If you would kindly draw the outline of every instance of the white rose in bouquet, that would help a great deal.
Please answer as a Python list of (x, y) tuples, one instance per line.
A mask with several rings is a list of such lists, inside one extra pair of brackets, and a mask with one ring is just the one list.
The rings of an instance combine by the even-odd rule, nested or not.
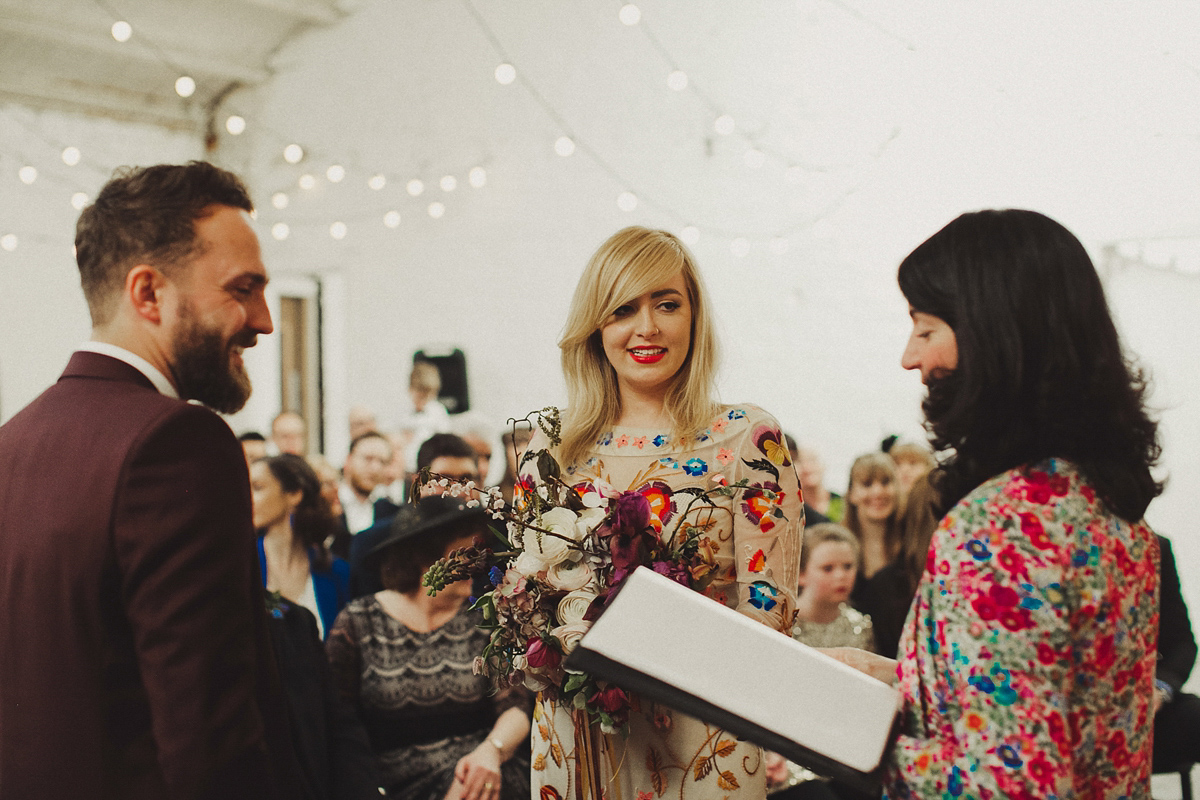
[(592, 568), (585, 563), (567, 560), (551, 566), (546, 573), (545, 582), (555, 589), (568, 592), (583, 589), (592, 582), (594, 574)]
[(557, 609), (557, 618), (561, 625), (573, 625), (584, 621), (584, 616), (596, 597), (596, 593), (586, 590), (572, 591), (560, 600)]
[(575, 648), (584, 635), (591, 628), (592, 622), (581, 621), (570, 625), (561, 625), (550, 630), (550, 634), (558, 640), (565, 655), (570, 654)]

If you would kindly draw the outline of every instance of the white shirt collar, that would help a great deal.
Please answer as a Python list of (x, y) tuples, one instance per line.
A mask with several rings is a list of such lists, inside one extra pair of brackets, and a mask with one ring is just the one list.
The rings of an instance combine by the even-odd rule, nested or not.
[(141, 372), (154, 386), (162, 394), (179, 400), (179, 394), (166, 376), (146, 360), (140, 356), (121, 347), (109, 343), (96, 341), (87, 341), (78, 347), (76, 351), (92, 352), (111, 357), (126, 363)]

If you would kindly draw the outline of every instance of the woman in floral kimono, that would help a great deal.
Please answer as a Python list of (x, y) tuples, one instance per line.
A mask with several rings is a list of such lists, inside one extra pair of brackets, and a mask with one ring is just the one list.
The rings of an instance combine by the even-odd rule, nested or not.
[(899, 662), (850, 650), (842, 658), (884, 679), (896, 679), (907, 701), (905, 726), (886, 767), (886, 796), (894, 798), (1149, 798), (1159, 556), (1156, 540), (1142, 519), (1148, 503), (1162, 491), (1150, 472), (1159, 452), (1155, 423), (1144, 412), (1144, 381), (1125, 359), (1097, 274), (1081, 243), (1061, 225), (1033, 211), (1005, 210), (963, 214), (916, 249), (899, 267), (899, 285), (909, 304), (914, 328), (901, 362), (905, 368), (919, 370), (929, 393), (923, 405), (935, 448), (952, 454), (935, 477), (947, 514), (934, 534), (929, 559), (902, 634)]
[[(666, 232), (633, 227), (614, 234), (593, 256), (577, 286), (560, 348), (570, 404), (564, 413), (561, 443), (553, 452), (577, 492), (608, 497), (631, 490), (647, 498), (655, 531), (674, 530), (682, 515), (701, 530), (716, 573), (705, 593), (787, 636), (794, 616), (803, 510), (796, 474), (776, 420), (753, 404), (719, 405), (714, 399), (716, 352), (712, 313), (692, 256), (677, 238)], [(551, 687), (538, 696), (533, 730), (533, 796), (541, 800), (606, 800), (765, 798), (765, 769), (761, 749), (713, 726), (638, 697), (629, 698), (627, 732), (603, 731), (586, 713), (562, 705)], [(694, 493), (747, 478), (750, 489), (715, 499), (717, 506), (688, 507)], [(537, 480), (536, 462), (528, 463), (521, 480), (526, 488)], [(529, 447), (533, 452), (548, 445), (540, 432)], [(763, 686), (764, 694), (784, 688)]]

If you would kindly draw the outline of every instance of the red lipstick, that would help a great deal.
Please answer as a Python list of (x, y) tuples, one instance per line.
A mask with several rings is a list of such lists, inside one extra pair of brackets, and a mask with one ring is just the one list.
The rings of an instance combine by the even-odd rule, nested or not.
[(666, 356), (666, 349), (645, 349), (642, 353), (634, 349), (628, 351), (635, 362), (642, 364), (651, 364), (656, 363)]

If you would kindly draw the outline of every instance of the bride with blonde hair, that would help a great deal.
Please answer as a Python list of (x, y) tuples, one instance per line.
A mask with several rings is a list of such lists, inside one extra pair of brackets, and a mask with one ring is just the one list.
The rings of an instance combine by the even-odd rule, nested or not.
[[(722, 405), (715, 400), (717, 350), (712, 311), (693, 257), (675, 235), (632, 226), (616, 233), (593, 255), (577, 286), (560, 346), (569, 404), (563, 415), (561, 442), (552, 452), (563, 467), (563, 478), (581, 494), (634, 491), (648, 498), (653, 528), (674, 530), (680, 516), (705, 532), (702, 544), (714, 554), (716, 577), (704, 591), (708, 596), (780, 632), (789, 633), (795, 609), (803, 509), (796, 474), (777, 421), (761, 409), (749, 404)], [(627, 735), (603, 732), (580, 711), (565, 707), (548, 692), (538, 695), (532, 741), (534, 798), (633, 800), (649, 797), (696, 798), (764, 798), (767, 791), (762, 750), (704, 722), (633, 696)], [(744, 479), (749, 489), (714, 499), (716, 506), (689, 509), (690, 492)], [(523, 478), (536, 481), (536, 460), (523, 467)], [(540, 431), (529, 447), (534, 451), (548, 447)]]

